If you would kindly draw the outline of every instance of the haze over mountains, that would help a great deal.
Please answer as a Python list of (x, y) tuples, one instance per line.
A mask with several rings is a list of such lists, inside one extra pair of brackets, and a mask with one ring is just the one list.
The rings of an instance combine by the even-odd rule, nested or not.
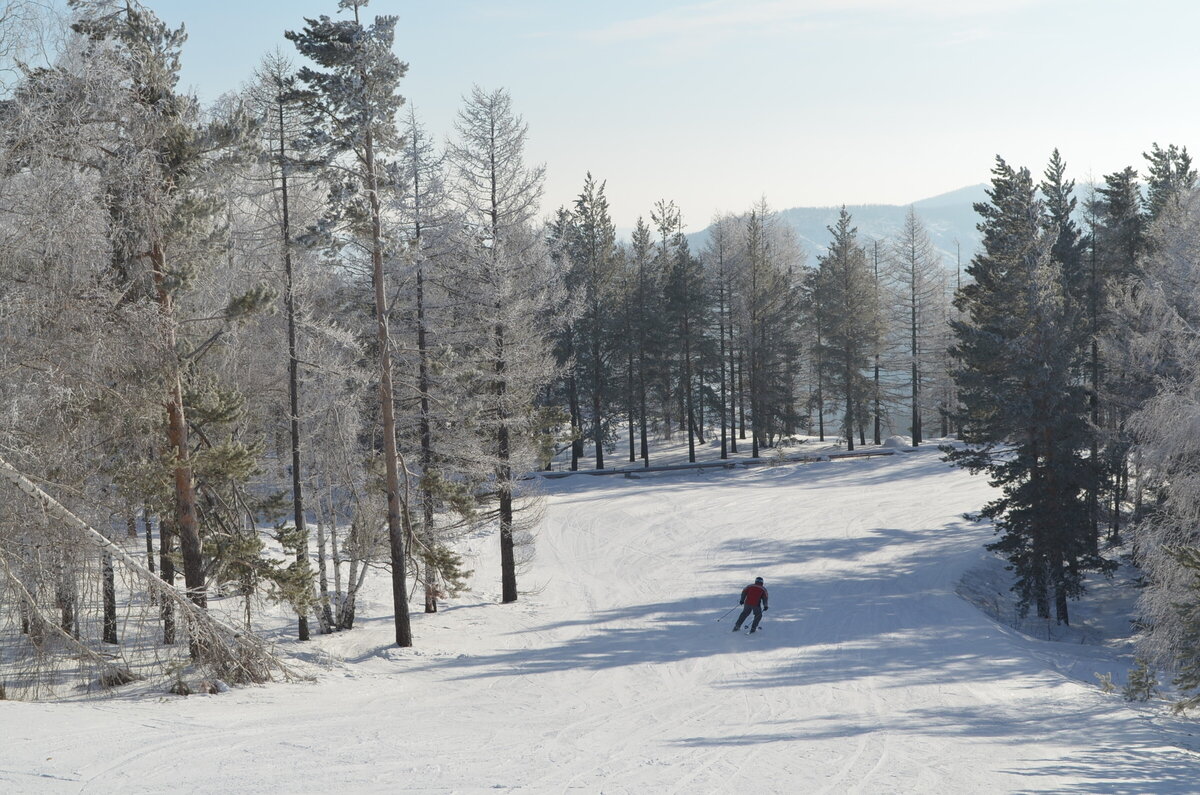
[[(909, 206), (913, 207), (929, 233), (932, 243), (942, 253), (945, 267), (953, 269), (959, 258), (964, 268), (980, 244), (980, 236), (976, 226), (980, 219), (973, 209), (973, 203), (986, 201), (986, 184), (978, 184), (914, 202), (910, 205), (846, 205), (857, 229), (860, 242), (870, 250), (873, 241), (880, 241), (881, 250), (885, 242), (895, 238), (902, 228)], [(823, 207), (797, 207), (778, 211), (779, 219), (793, 227), (808, 253), (810, 265), (815, 265), (815, 258), (825, 253), (831, 234), (827, 228), (836, 222), (841, 206)], [(701, 250), (709, 236), (709, 227), (688, 236), (689, 244), (693, 252)]]

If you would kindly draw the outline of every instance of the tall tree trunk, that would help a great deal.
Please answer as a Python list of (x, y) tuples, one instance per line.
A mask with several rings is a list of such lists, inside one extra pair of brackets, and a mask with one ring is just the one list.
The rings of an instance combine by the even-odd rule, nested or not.
[(578, 384), (573, 365), (567, 379), (568, 404), (572, 434), (570, 471), (577, 471), (580, 462), (584, 455), (582, 420)]
[[(430, 476), (433, 465), (432, 429), (430, 395), (431, 388), (424, 293), (424, 267), (417, 268), (416, 290), (418, 361), (418, 387), (420, 395), (420, 411), (419, 432), (420, 436), (422, 475), (420, 490), (422, 506), (422, 527), (426, 546), (425, 581), (425, 602), (424, 609), (426, 613), (436, 613), (438, 609), (437, 600), (437, 571), (430, 554), (432, 547), (435, 543), (434, 534), (435, 501)], [(417, 230), (417, 240), (420, 244), (420, 225), (418, 221)]]
[(646, 316), (645, 297), (648, 287), (645, 282), (645, 264), (639, 260), (638, 269), (638, 386), (639, 405), (640, 446), (644, 467), (649, 468), (647, 392), (647, 387), (645, 374), (647, 353), (646, 344), (646, 325), (648, 321)]
[(739, 419), (739, 426), (738, 437), (743, 440), (746, 438), (746, 414), (745, 395), (744, 372), (744, 358), (740, 350), (737, 356), (737, 396)]
[[(626, 387), (628, 445), (629, 450), (628, 463), (634, 463), (637, 457), (636, 450), (635, 427), (635, 393), (633, 375), (633, 359), (632, 348), (630, 348), (627, 357)], [(627, 341), (629, 330), (627, 326), (626, 333)]]
[(599, 316), (600, 309), (599, 305), (593, 305), (593, 337), (591, 341), (592, 365), (592, 397), (593, 419), (593, 437), (596, 447), (596, 470), (604, 470), (603, 423), (601, 414), (602, 406), (602, 396), (601, 392), (603, 376), (600, 359)]
[(819, 324), (816, 330), (817, 340), (816, 372), (817, 378), (817, 396), (818, 419), (819, 441), (825, 442), (824, 409), (824, 365), (823, 356), (821, 352), (822, 340), (822, 332)]
[(364, 137), (364, 162), (371, 215), (372, 241), (371, 247), (372, 277), (377, 328), (377, 343), (379, 350), (380, 392), (387, 500), (387, 513), (396, 645), (402, 647), (412, 646), (412, 638), (407, 599), (407, 565), (405, 546), (407, 542), (398, 463), (391, 352), (384, 278), (381, 210), (372, 135), (369, 131)]
[[(499, 464), (497, 470), (500, 528), (502, 579), (502, 603), (516, 602), (518, 598), (516, 578), (513, 527), (514, 519), (510, 456), (510, 434), (505, 411), (500, 407), (500, 421), (497, 434)], [(498, 404), (502, 404), (507, 390), (504, 327), (498, 323), (494, 330), (496, 387)]]
[(335, 625), (331, 605), (328, 583), (328, 562), (326, 552), (326, 536), (324, 523), (318, 517), (317, 528), (317, 550), (318, 580), (317, 584), (318, 602), (318, 611), (320, 618), (322, 632), (332, 632)]
[(690, 347), (691, 349), (690, 322), (686, 308), (683, 319), (684, 355), (684, 363), (683, 379), (686, 417), (688, 428), (688, 439), (689, 463), (695, 463), (696, 459), (695, 446), (695, 421), (692, 382), (691, 362)]
[[(510, 603), (518, 600), (513, 529), (514, 519), (509, 419), (504, 405), (507, 392), (507, 356), (504, 324), (498, 321), (493, 330), (493, 358), (496, 400), (498, 414), (497, 441), (498, 464), (496, 468), (500, 530), (502, 603)], [(492, 240), (497, 242), (500, 237), (500, 223), (497, 167), (494, 146), (491, 151), (490, 176), (490, 216)], [(497, 303), (496, 308), (497, 318), (502, 316), (503, 307)], [(491, 251), (491, 257), (497, 256), (494, 244)], [(493, 260), (493, 270), (497, 270), (497, 263)]]
[(856, 397), (853, 393), (853, 372), (852, 361), (848, 355), (844, 363), (845, 397), (846, 404), (845, 413), (845, 419), (847, 446), (847, 450), (852, 452), (855, 448), (854, 435), (856, 421), (855, 412)]
[[(206, 591), (196, 501), (196, 494), (188, 440), (188, 430), (183, 395), (181, 365), (177, 360), (167, 378), (168, 392), (166, 401), (168, 446), (173, 456), (173, 477), (175, 504), (174, 532), (179, 538), (184, 568), (185, 585), (189, 598), (200, 607), (206, 606)], [(150, 254), (152, 272), (160, 313), (165, 321), (166, 347), (173, 352), (177, 350), (173, 299), (166, 285), (167, 273), (165, 251), (160, 241), (154, 241)]]
[(718, 289), (718, 306), (719, 356), (718, 360), (719, 390), (720, 456), (720, 460), (727, 460), (729, 452), (727, 426), (727, 387), (725, 367), (726, 350), (725, 337), (725, 310), (723, 260), (722, 261), (722, 272), (719, 278)]
[[(291, 251), (289, 190), (286, 151), (284, 105), (281, 99), (275, 103), (278, 113), (280, 186), (281, 192), (281, 218), (280, 229), (285, 279), (285, 310), (287, 323), (289, 360), (288, 377), (293, 515), (297, 536), (296, 563), (305, 572), (310, 571), (309, 552), (309, 538), (304, 508), (302, 480), (301, 443), (299, 420), (299, 359), (296, 328), (296, 311), (294, 277)], [(300, 641), (306, 641), (311, 638), (306, 608), (298, 614), (297, 634)], [(330, 629), (322, 624), (323, 633)]]

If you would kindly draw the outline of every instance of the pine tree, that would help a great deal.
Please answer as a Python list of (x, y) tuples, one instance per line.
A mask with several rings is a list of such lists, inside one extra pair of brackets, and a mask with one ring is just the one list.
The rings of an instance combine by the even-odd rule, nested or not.
[[(79, 15), (73, 27), (96, 45), (96, 53), (110, 46), (132, 89), (135, 107), (125, 109), (110, 131), (117, 140), (106, 150), (113, 156), (101, 167), (120, 196), (112, 205), (114, 228), (114, 259), (126, 279), (134, 279), (133, 259), (124, 253), (143, 244), (150, 264), (146, 294), (154, 298), (161, 320), (165, 346), (174, 357), (165, 374), (166, 433), (173, 487), (173, 532), (180, 542), (186, 589), (196, 605), (205, 606), (207, 595), (197, 467), (189, 433), (203, 421), (189, 414), (189, 399), (199, 386), (189, 382), (196, 363), (223, 333), (221, 329), (190, 351), (182, 338), (179, 302), (195, 283), (197, 264), (212, 254), (223, 233), (220, 218), (226, 208), (211, 184), (204, 184), (223, 154), (233, 159), (250, 140), (250, 120), (239, 112), (201, 124), (195, 99), (176, 93), (181, 48), (186, 38), (182, 29), (171, 30), (137, 2), (114, 4), (101, 0), (75, 0), (72, 5)], [(254, 452), (240, 443), (232, 442), (206, 452), (204, 467), (216, 477), (248, 477)], [(255, 310), (272, 297), (266, 289), (254, 288), (243, 295), (231, 297), (219, 319), (234, 320)], [(222, 459), (234, 469), (218, 473), (211, 464)], [(173, 244), (194, 246), (185, 254), (172, 248)]]
[(307, 141), (312, 159), (331, 171), (331, 211), (321, 230), (330, 232), (340, 226), (362, 243), (369, 256), (375, 318), (382, 436), (396, 642), (401, 648), (413, 645), (408, 611), (406, 541), (413, 527), (399, 471), (385, 260), (386, 238), (383, 194), (387, 187), (385, 155), (403, 146), (394, 121), (403, 100), (396, 89), (407, 68), (392, 52), (396, 16), (378, 16), (371, 25), (363, 25), (360, 15), (368, 0), (339, 0), (339, 10), (352, 12), (354, 18), (337, 22), (326, 16), (307, 20), (304, 30), (285, 34), (303, 55), (321, 68), (302, 67), (296, 78), (306, 87), (293, 95), (309, 114)]
[(592, 418), (590, 435), (595, 445), (596, 469), (603, 469), (607, 422), (605, 416), (610, 400), (607, 387), (612, 375), (610, 361), (613, 355), (613, 332), (609, 306), (614, 293), (614, 282), (619, 264), (615, 230), (609, 214), (604, 182), (597, 184), (589, 172), (571, 214), (567, 237), (567, 249), (571, 267), (568, 282), (573, 291), (582, 296), (582, 315), (573, 325), (571, 338), (585, 341), (585, 347), (575, 350), (577, 367), (586, 372), (586, 392), (590, 397)]

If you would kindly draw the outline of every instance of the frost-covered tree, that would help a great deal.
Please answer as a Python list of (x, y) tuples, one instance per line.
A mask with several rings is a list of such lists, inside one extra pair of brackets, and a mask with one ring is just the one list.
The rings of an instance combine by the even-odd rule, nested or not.
[(924, 418), (931, 410), (932, 391), (927, 388), (936, 366), (933, 357), (941, 340), (939, 333), (944, 317), (945, 279), (939, 256), (931, 243), (928, 233), (914, 209), (909, 207), (901, 233), (893, 240), (891, 261), (892, 289), (895, 300), (894, 307), (900, 310), (900, 327), (905, 330), (902, 350), (908, 366), (911, 419), (910, 428), (914, 447), (924, 440)]
[(584, 393), (591, 399), (590, 435), (595, 445), (596, 469), (604, 469), (604, 448), (608, 440), (610, 423), (606, 416), (613, 398), (610, 382), (615, 380), (612, 365), (616, 352), (615, 316), (616, 282), (620, 262), (615, 231), (609, 212), (604, 182), (597, 183), (589, 172), (568, 219), (563, 242), (569, 266), (566, 277), (568, 290), (581, 298), (581, 313), (569, 330), (574, 370), (584, 376), (574, 380), (585, 385)]
[[(114, 256), (133, 287), (154, 298), (161, 316), (165, 347), (174, 351), (174, 363), (165, 374), (166, 443), (173, 481), (173, 530), (179, 538), (187, 590), (197, 605), (206, 603), (206, 581), (197, 480), (197, 463), (216, 478), (246, 479), (253, 469), (254, 450), (235, 440), (208, 447), (197, 462), (188, 436), (204, 419), (204, 407), (198, 417), (189, 418), (189, 402), (194, 409), (207, 398), (237, 401), (233, 390), (206, 391), (192, 375), (195, 363), (224, 330), (193, 346), (182, 333), (181, 301), (190, 289), (199, 290), (200, 265), (213, 255), (220, 236), (223, 205), (213, 178), (223, 156), (235, 155), (249, 140), (249, 120), (238, 112), (209, 121), (201, 119), (195, 99), (175, 92), (184, 33), (170, 29), (140, 4), (93, 0), (76, 0), (72, 4), (78, 16), (73, 28), (92, 42), (92, 58), (116, 58), (133, 100), (110, 128), (114, 141), (105, 151), (113, 155), (99, 165), (113, 197)], [(270, 292), (257, 287), (241, 295), (228, 296), (225, 311), (211, 320), (233, 319), (253, 311), (270, 297)], [(143, 257), (150, 267), (142, 277), (138, 263)], [(209, 509), (205, 514), (219, 523), (218, 513)], [(207, 302), (220, 301), (220, 296), (207, 295)]]
[(1196, 186), (1197, 173), (1192, 167), (1192, 160), (1185, 146), (1181, 147), (1171, 144), (1164, 149), (1154, 142), (1150, 152), (1142, 154), (1148, 165), (1146, 183), (1146, 214), (1149, 221), (1154, 222), (1163, 211), (1173, 203), (1177, 204), (1185, 200)]
[(309, 128), (306, 137), (309, 156), (324, 169), (330, 184), (330, 212), (319, 231), (353, 258), (360, 253), (368, 260), (374, 310), (375, 344), (378, 363), (380, 430), (386, 495), (396, 642), (401, 648), (413, 645), (408, 611), (406, 542), (413, 526), (400, 471), (397, 431), (386, 260), (395, 241), (386, 226), (384, 193), (390, 188), (387, 157), (404, 145), (396, 126), (396, 115), (403, 102), (397, 88), (408, 67), (392, 53), (397, 17), (380, 15), (367, 25), (360, 15), (368, 0), (339, 0), (338, 7), (353, 17), (338, 21), (326, 16), (307, 20), (303, 31), (285, 33), (301, 54), (320, 68), (303, 67), (296, 76), (301, 86), (292, 96), (308, 113)]
[(1179, 685), (1193, 701), (1200, 686), (1200, 636), (1197, 557), (1200, 540), (1196, 530), (1200, 509), (1200, 489), (1195, 478), (1200, 455), (1196, 445), (1200, 416), (1200, 353), (1194, 331), (1200, 318), (1200, 198), (1194, 190), (1165, 204), (1150, 228), (1151, 253), (1140, 262), (1142, 275), (1135, 288), (1119, 293), (1115, 306), (1120, 315), (1143, 319), (1122, 343), (1120, 365), (1137, 382), (1153, 381), (1157, 389), (1130, 415), (1128, 424), (1144, 476), (1154, 484), (1157, 498), (1132, 529), (1136, 560), (1145, 572), (1146, 587), (1138, 603), (1145, 629), (1138, 643), (1144, 656), (1156, 664), (1179, 671)]
[(456, 255), (460, 219), (447, 190), (446, 159), (411, 108), (404, 124), (406, 142), (399, 159), (401, 189), (395, 194), (392, 212), (404, 228), (402, 285), (396, 300), (398, 319), (406, 326), (410, 342), (398, 356), (399, 363), (416, 377), (402, 380), (399, 399), (407, 419), (400, 427), (401, 447), (415, 472), (420, 509), (410, 552), (425, 593), (425, 612), (437, 612), (439, 594), (452, 594), (462, 587), (461, 561), (449, 544), (474, 520), (471, 496), (486, 473), (470, 465), (470, 443), (462, 438), (463, 414), (455, 408), (472, 404), (461, 392), (464, 375), (455, 351), (454, 314), (459, 291), (451, 261)]
[(549, 340), (556, 321), (552, 311), (561, 301), (560, 283), (540, 229), (535, 228), (534, 219), (542, 192), (544, 168), (527, 166), (524, 153), (528, 126), (514, 110), (509, 94), (503, 89), (487, 92), (476, 86), (460, 109), (455, 126), (458, 135), (448, 148), (452, 195), (464, 215), (457, 265), (460, 289), (460, 321), (464, 326), (464, 356), (474, 367), (472, 390), (476, 405), (471, 422), (492, 464), (492, 485), (496, 499), (501, 553), (501, 600), (506, 603), (517, 601), (517, 541), (532, 543), (529, 528), (516, 525), (517, 479), (540, 459), (539, 438), (543, 425), (534, 408), (535, 397), (553, 377), (554, 367)]
[(652, 273), (654, 248), (651, 229), (639, 215), (628, 249), (626, 259), (632, 271), (631, 283), (634, 296), (631, 301), (633, 324), (631, 344), (635, 346), (634, 359), (636, 371), (637, 413), (640, 457), (647, 468), (650, 464), (649, 443), (649, 412), (648, 391), (652, 382), (651, 362), (658, 348), (656, 331), (661, 315), (657, 310), (661, 299), (654, 287), (656, 283)]
[(854, 435), (865, 421), (867, 400), (873, 389), (866, 373), (872, 355), (877, 345), (879, 299), (873, 276), (849, 214), (843, 206), (835, 226), (828, 228), (833, 238), (826, 255), (821, 257), (811, 298), (813, 311), (821, 328), (820, 361), (829, 382), (838, 385), (844, 413), (843, 429), (848, 449), (854, 450)]
[(733, 275), (737, 270), (738, 242), (738, 219), (731, 214), (716, 216), (710, 226), (710, 234), (702, 255), (708, 276), (710, 296), (715, 295), (718, 338), (716, 368), (718, 372), (717, 408), (720, 431), (720, 458), (726, 459), (730, 451), (737, 452), (737, 439), (734, 421), (732, 386), (734, 374), (731, 353), (734, 347), (732, 307), (733, 303)]

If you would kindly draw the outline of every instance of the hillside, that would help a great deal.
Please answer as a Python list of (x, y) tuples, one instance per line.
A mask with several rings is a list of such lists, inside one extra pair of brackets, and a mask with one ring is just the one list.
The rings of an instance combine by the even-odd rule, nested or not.
[[(980, 184), (911, 203), (925, 225), (935, 247), (941, 252), (946, 268), (953, 269), (959, 255), (963, 266), (967, 264), (981, 241), (976, 225), (979, 219), (973, 208), (974, 203), (986, 200), (985, 185)], [(794, 228), (810, 256), (810, 264), (814, 264), (815, 257), (823, 253), (831, 235), (827, 228), (836, 222), (840, 206), (827, 207), (799, 207), (778, 211), (779, 217)], [(846, 206), (859, 232), (859, 240), (866, 245), (875, 240), (883, 241), (894, 237), (902, 228), (909, 205), (876, 205)], [(703, 247), (709, 233), (707, 228), (689, 236), (689, 244), (695, 252)]]
[[(1164, 704), (1132, 705), (1096, 686), (1096, 672), (1123, 684), (1130, 662), (1127, 639), (1104, 628), (1127, 626), (1120, 615), (1105, 617), (1093, 598), (1076, 608), (1079, 626), (1059, 642), (1031, 637), (988, 617), (958, 592), (999, 603), (1008, 598), (976, 572), (997, 569), (982, 547), (991, 533), (960, 518), (988, 498), (987, 482), (945, 465), (934, 448), (882, 458), (624, 477), (576, 475), (543, 482), (547, 509), (520, 603), (499, 606), (495, 537), (485, 532), (464, 545), (477, 590), (449, 602), (438, 615), (413, 615), (416, 649), (391, 647), (387, 580), (378, 575), (359, 629), (301, 644), (281, 638), (279, 647), (314, 663), (315, 682), (239, 689), (217, 696), (135, 697), (43, 704), (0, 702), (6, 741), (0, 789), (14, 792), (303, 791), (538, 792), (839, 792), (1194, 791), (1200, 765), (1191, 723), (1170, 717)], [(759, 635), (729, 632), (738, 593), (756, 574), (765, 577), (771, 604)], [(1117, 580), (1109, 587), (1123, 600), (1130, 587)]]

